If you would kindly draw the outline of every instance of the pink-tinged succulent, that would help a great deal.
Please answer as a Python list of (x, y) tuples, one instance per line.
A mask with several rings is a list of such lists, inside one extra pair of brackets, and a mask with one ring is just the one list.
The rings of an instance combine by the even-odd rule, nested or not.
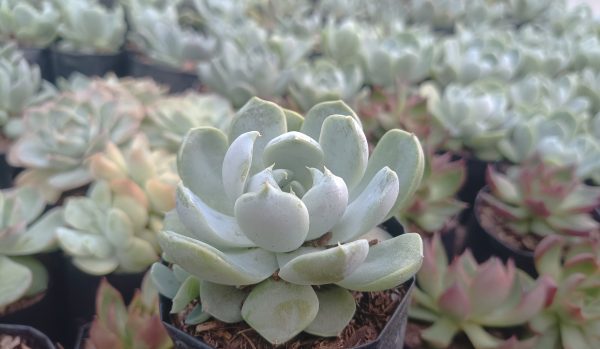
[(557, 286), (549, 295), (547, 308), (531, 321), (531, 328), (539, 334), (540, 338), (536, 349), (593, 349), (600, 348), (600, 240), (596, 236), (570, 243), (563, 237), (555, 235), (544, 238), (537, 247), (535, 253), (535, 263), (539, 274), (552, 279)]
[(499, 173), (490, 166), (487, 172), (487, 181), (490, 193), (481, 192), (481, 199), (494, 211), (497, 216), (502, 218), (510, 229), (517, 233), (524, 234), (534, 234), (542, 237), (554, 234), (566, 236), (588, 236), (591, 232), (600, 230), (600, 224), (593, 219), (590, 213), (600, 202), (600, 188), (585, 185), (575, 174), (575, 168), (570, 166), (559, 166), (534, 158), (529, 161), (520, 165), (508, 168), (505, 174)]
[(454, 198), (456, 194), (463, 184), (465, 179), (465, 165), (463, 160), (451, 161), (451, 154), (436, 155), (429, 153), (426, 157), (426, 162), (424, 174), (420, 186), (408, 207), (400, 211), (396, 216), (401, 222), (410, 227), (414, 227), (419, 231), (425, 233), (431, 233), (441, 231), (447, 225), (449, 221), (465, 208), (466, 204)]
[(542, 277), (535, 281), (523, 272), (517, 269), (512, 261), (504, 265), (498, 258), (493, 257), (482, 264), (477, 264), (471, 253), (467, 251), (453, 260), (450, 266), (438, 234), (424, 245), (424, 259), (422, 269), (417, 275), (418, 286), (413, 291), (413, 303), (408, 313), (411, 318), (433, 324), (421, 333), (422, 338), (436, 348), (447, 348), (457, 333), (464, 332), (476, 349), (491, 348), (529, 348), (536, 342), (534, 337), (520, 342), (515, 337), (506, 341), (496, 337), (485, 330), (492, 328), (497, 329), (524, 325), (544, 308), (548, 288), (551, 284), (550, 278)]
[(142, 349), (164, 349), (173, 348), (173, 344), (166, 330), (163, 326), (158, 313), (158, 294), (149, 277), (145, 276), (141, 290), (137, 290), (135, 295), (128, 307), (126, 308), (121, 294), (104, 279), (101, 282), (96, 299), (96, 309), (97, 315), (90, 328), (89, 337), (85, 344), (85, 349), (125, 349), (129, 348)]

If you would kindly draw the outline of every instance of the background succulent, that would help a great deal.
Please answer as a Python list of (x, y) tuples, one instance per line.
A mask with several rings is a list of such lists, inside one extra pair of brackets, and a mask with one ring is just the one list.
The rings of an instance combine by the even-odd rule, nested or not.
[(2, 0), (0, 3), (0, 41), (16, 40), (21, 46), (41, 48), (49, 46), (57, 37), (57, 29), (60, 22), (60, 13), (54, 3), (49, 0)]
[(418, 286), (413, 292), (413, 303), (408, 313), (411, 318), (433, 324), (420, 333), (422, 338), (436, 348), (447, 348), (451, 343), (454, 336), (460, 332), (464, 332), (475, 349), (490, 348), (498, 348), (508, 344), (501, 338), (494, 337), (487, 329), (522, 326), (539, 313), (544, 307), (551, 281), (543, 277), (535, 281), (523, 272), (515, 268), (514, 262), (510, 261), (505, 265), (497, 257), (492, 257), (482, 264), (478, 264), (468, 250), (453, 260), (450, 266), (439, 236), (435, 235), (424, 247), (424, 257), (422, 269), (417, 275)]
[[(418, 234), (406, 234), (369, 246), (369, 241), (360, 238), (406, 203), (417, 188), (423, 169), (423, 153), (415, 136), (399, 130), (389, 131), (380, 141), (369, 160), (366, 139), (354, 112), (342, 102), (323, 102), (310, 109), (305, 118), (286, 112), (275, 104), (253, 98), (235, 115), (227, 135), (215, 128), (203, 127), (190, 130), (179, 152), (178, 168), (182, 181), (177, 190), (176, 214), (167, 215), (165, 231), (159, 233), (159, 242), (168, 260), (178, 265), (198, 280), (203, 311), (224, 322), (245, 321), (271, 343), (284, 343), (302, 331), (324, 336), (335, 336), (347, 325), (354, 313), (355, 303), (348, 290), (371, 291), (393, 288), (410, 278), (419, 267), (421, 260), (421, 242)], [(285, 302), (287, 311), (283, 314), (277, 311)], [(251, 290), (236, 286), (255, 285)]]

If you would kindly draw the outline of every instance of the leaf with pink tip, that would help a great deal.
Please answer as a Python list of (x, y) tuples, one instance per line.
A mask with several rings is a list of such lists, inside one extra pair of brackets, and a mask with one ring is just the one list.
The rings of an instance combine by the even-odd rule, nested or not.
[(493, 195), (497, 197), (501, 200), (510, 204), (519, 204), (522, 198), (518, 189), (511, 181), (508, 177), (495, 171), (491, 165), (488, 165), (486, 173), (486, 181)]
[(435, 321), (432, 326), (421, 332), (421, 336), (423, 339), (437, 348), (448, 348), (452, 341), (454, 337), (460, 329), (453, 320), (443, 317)]
[(456, 282), (442, 293), (438, 301), (439, 306), (442, 311), (447, 314), (458, 319), (466, 319), (471, 312), (472, 308), (469, 295), (461, 284)]
[(430, 239), (425, 241), (423, 250), (424, 254), (423, 263), (417, 277), (419, 288), (423, 289), (426, 293), (436, 299), (439, 297), (444, 287), (443, 281), (447, 268), (447, 257), (441, 245), (441, 238), (436, 234)]
[(498, 258), (492, 257), (480, 266), (475, 274), (469, 291), (473, 307), (473, 314), (484, 314), (489, 313), (502, 304), (503, 304), (513, 288), (514, 279), (516, 275), (514, 263), (511, 259), (505, 267)]
[(480, 192), (480, 198), (486, 202), (493, 210), (497, 214), (501, 217), (514, 220), (527, 218), (528, 212), (524, 208), (520, 207), (513, 207), (498, 199), (496, 197), (485, 192)]
[(535, 264), (537, 272), (541, 275), (549, 275), (556, 280), (560, 280), (561, 270), (562, 272), (561, 259), (562, 249), (565, 243), (564, 238), (556, 235), (552, 235), (543, 239), (536, 248), (534, 255)]
[(555, 229), (564, 233), (575, 236), (588, 236), (593, 231), (600, 229), (600, 223), (596, 222), (589, 214), (583, 213), (581, 214), (575, 214), (564, 216), (551, 216), (546, 218), (547, 223)]

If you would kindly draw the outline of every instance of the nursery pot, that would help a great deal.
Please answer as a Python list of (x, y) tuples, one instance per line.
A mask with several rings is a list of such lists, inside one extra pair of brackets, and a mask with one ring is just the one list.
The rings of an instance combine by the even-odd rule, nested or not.
[(86, 340), (89, 336), (89, 332), (91, 325), (91, 323), (86, 323), (86, 324), (80, 327), (75, 344), (74, 349), (84, 349), (85, 347), (85, 342)]
[(41, 74), (42, 79), (53, 83), (54, 81), (53, 65), (49, 48), (22, 47), (20, 49), (23, 53), (24, 58), (31, 64), (35, 64), (39, 66)]
[(485, 174), (488, 163), (477, 158), (473, 154), (460, 157), (465, 160), (466, 170), (466, 177), (463, 186), (457, 194), (458, 199), (468, 204), (469, 209), (473, 207), (477, 194), (485, 185)]
[(0, 189), (3, 189), (8, 188), (12, 186), (13, 170), (13, 168), (7, 163), (6, 158), (6, 154), (0, 154)]
[(71, 52), (65, 52), (60, 50), (56, 46), (52, 47), (52, 53), (54, 72), (56, 78), (60, 77), (67, 78), (75, 71), (87, 76), (104, 76), (106, 73), (113, 72), (119, 76), (123, 76), (126, 72), (126, 64), (123, 52), (111, 54), (86, 54)]
[(199, 80), (197, 75), (160, 64), (151, 62), (142, 56), (129, 50), (128, 54), (129, 72), (132, 77), (148, 77), (153, 79), (160, 84), (166, 85), (171, 93), (178, 93), (190, 89), (196, 88), (199, 84)]
[(531, 251), (523, 250), (515, 247), (498, 238), (495, 231), (491, 231), (490, 227), (484, 228), (482, 221), (481, 211), (483, 203), (481, 193), (489, 191), (486, 185), (479, 193), (476, 198), (473, 211), (468, 226), (468, 234), (467, 243), (477, 261), (482, 262), (493, 256), (497, 256), (505, 262), (510, 258), (514, 260), (516, 266), (533, 277), (537, 277), (534, 261), (534, 253)]
[(24, 307), (0, 316), (0, 323), (5, 324), (16, 324), (33, 327), (43, 332), (55, 342), (64, 342), (67, 336), (65, 324), (66, 320), (65, 315), (66, 300), (64, 292), (64, 274), (61, 253), (59, 251), (37, 255), (36, 258), (46, 267), (49, 278), (48, 287), (45, 292), (37, 297), (42, 297), (35, 302), (31, 303)]
[(48, 337), (43, 333), (33, 327), (20, 325), (8, 324), (0, 324), (0, 340), (4, 334), (13, 337), (18, 337), (22, 339), (24, 343), (33, 349), (55, 349), (55, 347)]

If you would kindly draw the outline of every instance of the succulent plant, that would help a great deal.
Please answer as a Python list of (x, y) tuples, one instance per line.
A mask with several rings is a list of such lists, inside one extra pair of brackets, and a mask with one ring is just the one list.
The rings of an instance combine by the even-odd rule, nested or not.
[(498, 172), (490, 166), (487, 171), (487, 181), (490, 191), (481, 193), (481, 199), (488, 205), (495, 215), (502, 218), (504, 224), (517, 234), (534, 234), (541, 237), (556, 234), (567, 237), (582, 236), (587, 236), (600, 229), (600, 223), (594, 221), (590, 214), (600, 201), (600, 188), (591, 187), (584, 184), (581, 179), (576, 176), (574, 166), (556, 165), (535, 157), (520, 165), (509, 167), (504, 174)]
[(144, 121), (142, 128), (144, 132), (148, 137), (153, 147), (165, 149), (173, 153), (176, 153), (185, 135), (189, 129), (204, 126), (213, 126), (222, 129), (229, 124), (230, 120), (233, 115), (233, 111), (229, 101), (217, 95), (212, 94), (208, 94), (186, 93), (188, 94), (165, 97), (158, 100), (151, 104), (148, 108), (147, 117)]
[(586, 69), (578, 75), (577, 85), (577, 89), (578, 95), (582, 96), (590, 100), (591, 104), (590, 110), (592, 114), (596, 114), (600, 112), (600, 95), (599, 91), (600, 83), (600, 75), (595, 71), (590, 69)]
[(508, 109), (508, 99), (505, 91), (501, 84), (495, 81), (487, 81), (483, 80), (465, 87), (452, 84), (445, 89), (441, 98), (437, 96), (430, 96), (428, 107), (435, 120), (449, 135), (448, 147), (454, 151), (467, 150), (472, 151), (478, 158), (487, 161), (500, 159), (501, 155), (498, 150), (498, 142), (504, 138), (515, 121), (516, 115)]
[(360, 30), (360, 25), (353, 21), (347, 21), (341, 24), (330, 21), (323, 29), (320, 43), (321, 49), (326, 56), (341, 65), (355, 64), (361, 61), (362, 48)]
[(556, 38), (555, 34), (549, 31), (540, 30), (536, 27), (530, 26), (520, 30), (516, 42), (516, 46), (519, 53), (518, 74), (523, 76), (527, 74), (536, 73), (540, 73), (550, 76), (554, 76), (566, 70), (571, 64), (572, 55), (569, 51), (568, 42), (562, 38)]
[(56, 3), (60, 6), (62, 17), (62, 21), (58, 28), (58, 32), (61, 39), (59, 43), (59, 48), (65, 51), (82, 53), (87, 54), (111, 54), (116, 53), (120, 50), (125, 38), (126, 27), (123, 8), (118, 4), (111, 9), (104, 7), (95, 1), (85, 0), (65, 0)]
[(538, 148), (541, 157), (546, 161), (565, 166), (573, 166), (577, 177), (583, 180), (590, 179), (596, 183), (600, 183), (600, 143), (598, 138), (591, 134), (577, 134), (571, 139), (563, 139), (556, 137), (549, 137), (540, 141)]
[(3, 281), (0, 287), (0, 315), (9, 310), (12, 304), (22, 299), (35, 296), (47, 288), (48, 276), (44, 266), (31, 255), (49, 250), (55, 246), (56, 242), (54, 231), (62, 222), (62, 213), (60, 208), (55, 208), (40, 216), (45, 207), (45, 201), (34, 188), (24, 186), (0, 191), (0, 277)]
[(338, 67), (335, 63), (325, 59), (319, 59), (312, 62), (299, 65), (294, 71), (289, 88), (289, 92), (294, 101), (299, 105), (301, 110), (306, 111), (315, 104), (330, 100), (341, 99), (352, 104), (359, 94), (363, 86), (363, 75), (360, 66), (356, 65), (350, 65), (342, 67)]
[(30, 65), (23, 57), (14, 44), (0, 44), (0, 126), (2, 126), (4, 136), (11, 138), (16, 138), (22, 131), (22, 114), (26, 108), (40, 103), (49, 98), (54, 92), (50, 84), (41, 79), (39, 67), (34, 65)]
[(410, 3), (410, 17), (413, 22), (427, 24), (431, 26), (432, 28), (445, 31), (453, 31), (456, 22), (460, 20), (468, 6), (466, 1), (462, 0), (458, 1), (450, 1), (446, 0), (442, 1), (424, 0), (412, 0)]
[(574, 243), (558, 235), (553, 235), (545, 238), (537, 247), (535, 253), (535, 263), (538, 273), (552, 279), (555, 284), (555, 289), (550, 294), (548, 305), (544, 311), (531, 321), (531, 328), (539, 334), (540, 338), (536, 348), (543, 349), (575, 348), (588, 349), (600, 347), (600, 333), (597, 329), (600, 325), (600, 310), (598, 306), (600, 278), (600, 245), (597, 238), (583, 239)]
[(173, 343), (162, 323), (158, 311), (158, 294), (148, 274), (144, 277), (140, 290), (137, 291), (127, 308), (120, 293), (108, 283), (107, 279), (102, 279), (96, 297), (96, 316), (89, 330), (89, 337), (84, 344), (86, 349), (132, 348), (145, 349), (168, 349), (174, 347)]
[[(411, 318), (433, 324), (420, 333), (423, 339), (436, 348), (447, 348), (457, 333), (464, 332), (475, 349), (510, 347), (515, 347), (517, 340), (513, 338), (505, 340), (494, 336), (487, 330), (523, 326), (544, 308), (547, 294), (553, 283), (547, 277), (541, 277), (536, 281), (520, 270), (516, 269), (511, 259), (506, 265), (497, 257), (492, 257), (482, 264), (477, 264), (469, 250), (454, 259), (450, 266), (439, 236), (435, 235), (424, 247), (424, 257), (422, 269), (417, 275), (418, 286), (414, 291), (412, 304), (408, 314)], [(530, 342), (536, 339), (529, 339), (524, 342)]]
[(464, 160), (451, 161), (451, 154), (435, 155), (428, 152), (426, 158), (425, 171), (420, 185), (412, 200), (411, 204), (396, 214), (396, 218), (406, 226), (426, 234), (430, 233), (439, 232), (447, 226), (448, 222), (465, 208), (466, 204), (454, 198), (464, 183), (466, 175)]
[(507, 13), (517, 24), (522, 24), (531, 21), (542, 14), (551, 7), (557, 5), (551, 3), (557, 3), (561, 2), (552, 0), (551, 1), (537, 0), (510, 0), (508, 8)]
[(258, 96), (262, 98), (276, 98), (282, 96), (286, 89), (291, 76), (291, 70), (285, 67), (281, 57), (265, 46), (255, 47), (247, 51), (230, 42), (224, 42), (221, 55), (207, 63), (199, 65), (199, 75), (204, 83), (213, 91), (227, 98), (237, 108), (243, 105), (253, 96)]
[(139, 100), (125, 89), (112, 84), (108, 84), (99, 79), (94, 79), (83, 89), (64, 92), (54, 99), (35, 108), (29, 108), (24, 118), (25, 131), (11, 148), (7, 158), (12, 165), (26, 168), (16, 180), (19, 185), (28, 184), (41, 188), (47, 201), (54, 203), (62, 192), (86, 185), (93, 179), (85, 162), (88, 157), (103, 150), (108, 142), (121, 146), (130, 140), (137, 131), (144, 116), (144, 111)]
[(40, 48), (47, 47), (56, 39), (58, 26), (60, 22), (60, 13), (52, 1), (48, 0), (0, 0), (0, 40), (5, 41), (13, 39), (23, 46)]
[(73, 263), (79, 268), (90, 274), (102, 275), (114, 272), (141, 272), (158, 258), (159, 247), (156, 241), (156, 233), (162, 229), (162, 219), (165, 213), (173, 209), (175, 205), (175, 187), (179, 179), (175, 171), (175, 156), (161, 150), (151, 152), (146, 137), (140, 134), (133, 139), (130, 146), (125, 152), (121, 152), (114, 144), (109, 143), (104, 152), (94, 154), (89, 159), (89, 169), (95, 181), (86, 197), (68, 199), (65, 209), (65, 226), (57, 230), (58, 240), (64, 250), (73, 257)]
[(312, 107), (304, 117), (287, 112), (273, 103), (253, 98), (235, 115), (227, 135), (215, 128), (203, 127), (192, 129), (185, 138), (179, 153), (178, 168), (182, 181), (177, 190), (176, 213), (167, 215), (164, 231), (159, 234), (159, 242), (167, 259), (199, 281), (201, 310), (222, 321), (233, 322), (244, 320), (262, 336), (274, 344), (284, 343), (302, 331), (324, 336), (337, 336), (353, 317), (355, 303), (348, 290), (373, 291), (394, 288), (410, 278), (419, 268), (421, 261), (421, 241), (418, 234), (407, 234), (371, 244), (361, 237), (404, 205), (417, 188), (423, 172), (423, 152), (415, 136), (397, 129), (389, 131), (380, 141), (369, 159), (367, 143), (358, 118), (350, 108), (341, 101), (325, 102)]

